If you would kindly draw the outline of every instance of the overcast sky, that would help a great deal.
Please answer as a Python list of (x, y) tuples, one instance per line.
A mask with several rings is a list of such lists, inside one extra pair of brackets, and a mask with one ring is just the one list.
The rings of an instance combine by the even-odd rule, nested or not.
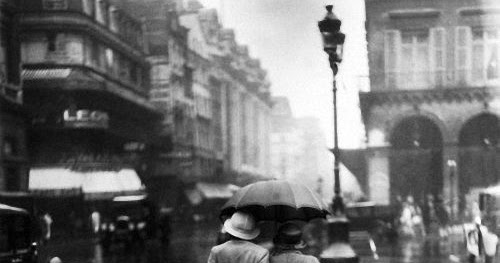
[(252, 57), (260, 59), (263, 68), (267, 70), (272, 84), (271, 89), (273, 95), (286, 96), (290, 99), (293, 112), (296, 117), (313, 116), (319, 118), (330, 145), (333, 140), (332, 74), (328, 62), (327, 56), (322, 49), (321, 37), (316, 23), (325, 17), (326, 12), (324, 5), (334, 4), (334, 11), (343, 23), (341, 29), (346, 35), (346, 43), (344, 59), (338, 76), (339, 80), (338, 86), (340, 147), (359, 147), (364, 135), (359, 112), (357, 94), (361, 81), (368, 76), (364, 24), (364, 0), (338, 0), (334, 1), (312, 0), (200, 0), (206, 7), (217, 8), (224, 27), (235, 29), (236, 38), (239, 44), (248, 45)]

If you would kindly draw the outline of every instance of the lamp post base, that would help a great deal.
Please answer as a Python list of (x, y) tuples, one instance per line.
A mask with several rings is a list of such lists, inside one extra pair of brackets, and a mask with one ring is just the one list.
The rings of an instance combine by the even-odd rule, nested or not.
[(341, 215), (342, 216), (333, 216), (328, 219), (328, 234), (329, 246), (324, 250), (322, 252), (320, 256), (320, 262), (325, 263), (358, 263), (359, 259), (355, 252), (352, 248), (349, 242), (349, 221), (345, 216)]

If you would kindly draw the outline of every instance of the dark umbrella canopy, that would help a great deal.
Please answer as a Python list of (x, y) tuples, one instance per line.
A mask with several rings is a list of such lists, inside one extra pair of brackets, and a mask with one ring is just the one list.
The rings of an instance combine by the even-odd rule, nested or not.
[(308, 221), (315, 218), (325, 218), (329, 213), (327, 205), (311, 190), (306, 186), (296, 183), (280, 180), (271, 180), (250, 184), (238, 190), (227, 202), (222, 208), (221, 217), (228, 217), (236, 211), (245, 211), (252, 214), (260, 221), (275, 221), (282, 222), (292, 220)]

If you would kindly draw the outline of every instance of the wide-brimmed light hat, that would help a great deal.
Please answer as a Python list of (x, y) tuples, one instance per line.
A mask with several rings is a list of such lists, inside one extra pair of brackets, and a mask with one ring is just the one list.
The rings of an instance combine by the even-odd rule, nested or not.
[(248, 214), (241, 212), (235, 212), (229, 219), (224, 222), (224, 230), (231, 235), (241, 239), (247, 240), (251, 240), (256, 238), (260, 233), (260, 229), (256, 225), (254, 217)]
[(306, 243), (302, 239), (302, 231), (300, 227), (293, 223), (285, 223), (279, 228), (276, 236), (273, 240), (276, 246), (284, 248), (291, 247), (297, 249), (301, 249), (306, 247)]

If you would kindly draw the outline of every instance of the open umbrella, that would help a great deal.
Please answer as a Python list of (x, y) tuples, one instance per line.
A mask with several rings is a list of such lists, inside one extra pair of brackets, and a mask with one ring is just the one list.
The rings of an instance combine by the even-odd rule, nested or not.
[(311, 190), (306, 186), (296, 183), (280, 180), (273, 180), (254, 183), (246, 186), (238, 190), (226, 203), (222, 208), (221, 213), (221, 218), (230, 216), (236, 211), (245, 211), (252, 214), (260, 221), (265, 220), (282, 222), (292, 220), (308, 221), (315, 218), (325, 218), (329, 213), (327, 205)]

